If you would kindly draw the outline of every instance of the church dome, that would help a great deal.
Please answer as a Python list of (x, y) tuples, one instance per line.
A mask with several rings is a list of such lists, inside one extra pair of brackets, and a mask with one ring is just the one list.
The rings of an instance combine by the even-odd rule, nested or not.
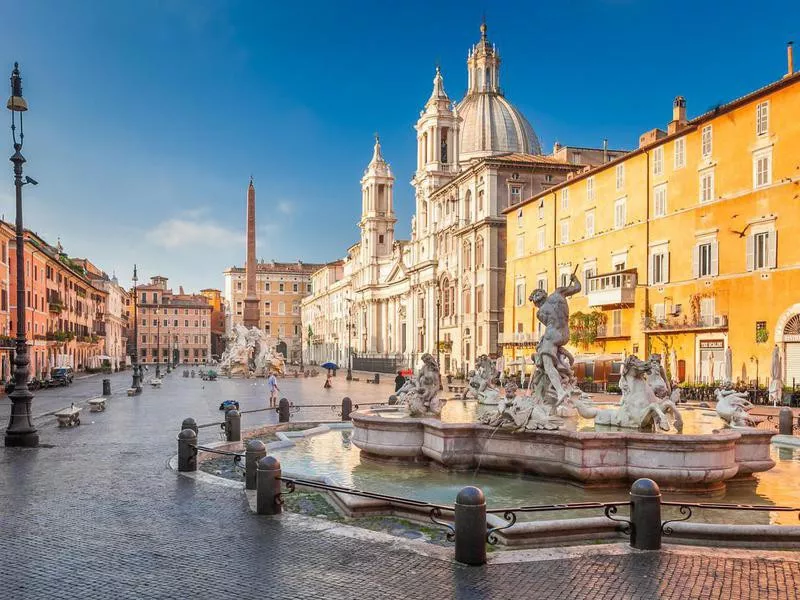
[(515, 152), (534, 154), (541, 154), (541, 147), (538, 138), (529, 122), (505, 97), (500, 86), (500, 57), (494, 45), (489, 43), (486, 33), (487, 29), (485, 22), (481, 27), (481, 40), (470, 49), (467, 62), (468, 68), (468, 90), (466, 95), (456, 108), (460, 120), (459, 149), (459, 159), (463, 160), (503, 153)]
[(457, 106), (458, 114), (461, 120), (459, 142), (459, 156), (461, 160), (501, 153), (516, 152), (534, 154), (541, 154), (541, 148), (538, 138), (528, 120), (502, 95), (495, 93), (476, 93), (467, 95)]

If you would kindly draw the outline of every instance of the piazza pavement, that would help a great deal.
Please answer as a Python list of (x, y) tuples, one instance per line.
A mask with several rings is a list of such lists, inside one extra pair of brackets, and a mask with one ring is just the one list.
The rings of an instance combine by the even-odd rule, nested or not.
[[(778, 599), (799, 597), (800, 553), (696, 549), (673, 546), (659, 552), (636, 552), (620, 544), (561, 549), (490, 553), (489, 565), (469, 568), (453, 562), (451, 551), (378, 533), (343, 535), (320, 526), (319, 519), (294, 515), (263, 517), (250, 513), (242, 490), (181, 476), (167, 467), (176, 450), (176, 436), (181, 420), (190, 415), (200, 423), (220, 421), (219, 401), (237, 398), (243, 410), (265, 406), (263, 381), (227, 380), (212, 382), (182, 377), (180, 370), (165, 378), (162, 389), (145, 388), (140, 397), (125, 396), (131, 372), (111, 375), (113, 394), (104, 413), (82, 412), (82, 426), (58, 429), (52, 412), (73, 402), (80, 407), (101, 391), (101, 375), (79, 379), (71, 387), (37, 391), (33, 410), (43, 446), (36, 449), (0, 448), (0, 597), (9, 599), (102, 598), (266, 598), (397, 599), (401, 598), (654, 599)], [(323, 378), (280, 380), (283, 395), (297, 404), (337, 404), (347, 394), (357, 403), (384, 400), (392, 390), (390, 379), (378, 386), (345, 381), (341, 371), (330, 392), (322, 389)], [(244, 415), (243, 429), (276, 421), (274, 411)], [(329, 409), (307, 409), (302, 418), (331, 419)], [(0, 410), (8, 411), (8, 400), (2, 399)]]

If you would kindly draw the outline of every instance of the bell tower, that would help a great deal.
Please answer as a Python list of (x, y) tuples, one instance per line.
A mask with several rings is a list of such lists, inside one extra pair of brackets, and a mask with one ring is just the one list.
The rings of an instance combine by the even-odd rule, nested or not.
[(361, 255), (363, 267), (370, 268), (367, 279), (377, 282), (378, 270), (377, 260), (391, 256), (394, 240), (394, 226), (397, 219), (393, 209), (393, 187), (394, 179), (389, 165), (382, 156), (379, 138), (376, 133), (372, 159), (367, 167), (361, 180), (362, 194), (362, 212), (359, 224), (361, 232)]

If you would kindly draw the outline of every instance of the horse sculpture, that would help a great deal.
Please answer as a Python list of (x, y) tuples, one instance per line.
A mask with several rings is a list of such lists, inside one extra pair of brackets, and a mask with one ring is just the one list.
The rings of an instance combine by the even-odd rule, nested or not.
[(717, 400), (716, 411), (719, 417), (725, 421), (728, 426), (736, 428), (743, 427), (754, 427), (764, 419), (747, 414), (754, 406), (747, 398), (747, 392), (738, 392), (729, 384), (724, 387), (715, 390), (715, 396)]
[(670, 388), (663, 371), (659, 355), (652, 355), (649, 361), (643, 361), (630, 354), (623, 364), (621, 375), (620, 384), (623, 393), (619, 408), (607, 409), (599, 409), (580, 401), (575, 401), (575, 407), (583, 418), (593, 418), (596, 424), (639, 429), (643, 431), (654, 431), (658, 429), (669, 431), (674, 427), (678, 432), (682, 431), (683, 425), (682, 419), (673, 401), (669, 398)]

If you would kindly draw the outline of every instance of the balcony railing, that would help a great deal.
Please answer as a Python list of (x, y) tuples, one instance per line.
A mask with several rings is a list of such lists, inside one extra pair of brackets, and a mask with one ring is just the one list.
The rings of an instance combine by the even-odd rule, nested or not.
[(507, 332), (498, 334), (498, 343), (510, 345), (513, 344), (535, 344), (537, 341), (537, 337), (535, 333), (529, 332)]
[(631, 269), (602, 274), (587, 278), (587, 296), (589, 306), (606, 306), (624, 304), (632, 304), (635, 299), (635, 290), (637, 283), (637, 269)]
[(713, 315), (701, 315), (696, 318), (692, 318), (687, 315), (680, 317), (667, 317), (663, 318), (653, 317), (646, 317), (643, 322), (643, 327), (646, 332), (671, 331), (717, 330), (728, 330), (728, 316), (724, 314), (715, 314)]
[(60, 302), (51, 301), (50, 303), (49, 301), (49, 312), (56, 314), (60, 314), (63, 311), (64, 307), (62, 303)]

